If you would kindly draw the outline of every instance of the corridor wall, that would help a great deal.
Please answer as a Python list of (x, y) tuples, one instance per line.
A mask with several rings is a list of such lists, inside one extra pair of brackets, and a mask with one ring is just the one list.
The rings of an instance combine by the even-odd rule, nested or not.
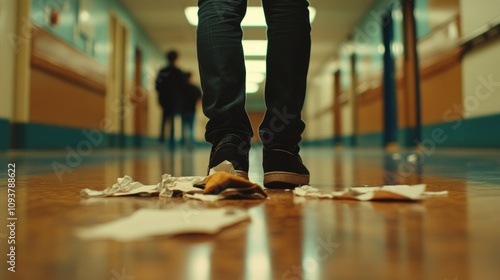
[[(147, 130), (138, 135), (134, 130), (134, 104), (131, 100), (131, 95), (137, 87), (141, 87), (144, 93), (144, 98), (148, 105), (148, 114), (159, 115), (159, 108), (154, 87), (154, 78), (159, 67), (164, 64), (164, 57), (158, 47), (148, 38), (123, 5), (117, 0), (100, 1), (96, 0), (33, 0), (24, 19), (26, 23), (25, 34), (15, 33), (27, 38), (31, 48), (29, 66), (29, 92), (27, 100), (18, 100), (13, 89), (6, 93), (14, 102), (28, 108), (27, 118), (10, 123), (9, 131), (13, 131), (12, 141), (7, 147), (37, 149), (75, 147), (83, 141), (88, 140), (89, 132), (99, 136), (95, 146), (102, 147), (115, 146), (110, 140), (118, 134), (124, 139), (123, 146), (133, 146), (137, 137), (142, 139), (141, 143), (145, 145), (154, 143), (159, 125), (158, 120), (152, 118)], [(111, 44), (110, 15), (116, 17), (128, 32), (128, 37), (123, 39), (126, 45), (123, 65), (124, 71), (123, 104), (118, 105), (117, 97), (109, 98), (109, 80), (114, 78), (109, 73), (113, 48)], [(142, 58), (140, 69), (142, 79), (138, 85), (134, 83), (136, 49), (141, 50)], [(123, 110), (124, 128), (120, 131), (116, 129), (120, 120), (118, 110)], [(57, 12), (57, 20), (53, 18), (53, 12)], [(110, 111), (117, 117), (109, 118)]]

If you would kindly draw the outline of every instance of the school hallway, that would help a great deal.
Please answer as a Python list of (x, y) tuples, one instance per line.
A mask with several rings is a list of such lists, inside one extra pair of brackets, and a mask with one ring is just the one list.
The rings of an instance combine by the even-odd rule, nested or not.
[[(500, 1), (484, 0), (107, 0), (0, 0), (0, 175), (0, 280), (54, 279), (137, 280), (173, 279), (178, 280), (321, 280), (333, 279), (500, 280), (500, 35)], [(215, 165), (222, 158), (235, 162), (239, 173), (226, 166), (228, 173), (246, 174), (245, 148), (251, 140), (249, 181), (219, 171), (207, 178), (211, 142), (224, 145), (212, 160)], [(300, 186), (288, 190), (264, 189), (271, 180)], [(263, 144), (266, 148), (266, 177), (263, 171)], [(310, 180), (299, 160), (301, 156), (310, 173)], [(299, 140), (300, 156), (295, 151)]]
[[(226, 200), (210, 202), (179, 198), (153, 197), (127, 197), (85, 198), (79, 193), (83, 188), (104, 189), (126, 174), (145, 184), (157, 184), (165, 172), (176, 176), (205, 175), (209, 149), (199, 148), (192, 151), (179, 149), (174, 152), (162, 148), (126, 150), (95, 150), (87, 155), (68, 156), (68, 152), (10, 152), (1, 157), (2, 166), (15, 162), (16, 182), (16, 274), (10, 273), (2, 262), (2, 279), (308, 279), (496, 279), (500, 273), (497, 261), (500, 257), (499, 228), (500, 195), (499, 152), (495, 150), (473, 150), (439, 149), (430, 154), (426, 149), (419, 152), (386, 153), (378, 149), (363, 149), (303, 148), (302, 153), (304, 161), (311, 171), (311, 185), (325, 192), (350, 187), (425, 183), (430, 191), (448, 191), (448, 195), (431, 197), (415, 202), (367, 202), (296, 197), (290, 190), (266, 190), (270, 198), (263, 200)], [(194, 234), (156, 237), (130, 242), (103, 240), (82, 240), (75, 235), (77, 230), (126, 217), (140, 209), (176, 209), (180, 214), (195, 215), (201, 211), (221, 207), (238, 207), (248, 210), (251, 219), (224, 229), (214, 235)], [(262, 185), (261, 150), (258, 144), (251, 149), (249, 179)], [(54, 162), (67, 166), (67, 172), (54, 172)], [(5, 228), (2, 232), (2, 251), (8, 246)], [(0, 197), (7, 197), (7, 188), (0, 188)], [(1, 173), (2, 181), (7, 179), (5, 168)], [(6, 211), (2, 211), (2, 220), (6, 221)]]

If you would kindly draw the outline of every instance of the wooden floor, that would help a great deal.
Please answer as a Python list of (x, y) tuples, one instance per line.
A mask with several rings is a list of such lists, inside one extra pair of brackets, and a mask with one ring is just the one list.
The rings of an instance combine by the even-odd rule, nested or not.
[[(117, 178), (126, 174), (146, 184), (156, 184), (164, 172), (177, 176), (205, 175), (209, 149), (171, 153), (163, 149), (82, 151), (81, 155), (65, 152), (11, 152), (1, 155), (0, 220), (7, 225), (7, 164), (15, 162), (16, 184), (15, 273), (8, 271), (9, 227), (0, 226), (0, 279), (93, 279), (117, 280), (192, 279), (422, 279), (450, 280), (471, 279), (500, 279), (500, 151), (445, 150), (441, 149), (416, 156), (406, 152), (399, 155), (385, 154), (380, 150), (309, 148), (302, 151), (303, 158), (311, 172), (311, 184), (325, 191), (350, 186), (427, 183), (429, 190), (449, 190), (449, 196), (431, 198), (415, 203), (364, 202), (303, 199), (294, 198), (290, 191), (269, 191), (270, 199), (263, 201), (223, 201), (215, 203), (154, 197), (144, 198), (134, 197), (85, 199), (78, 194), (82, 188), (102, 189), (112, 185)], [(75, 236), (75, 230), (128, 216), (140, 207), (162, 209), (182, 207), (198, 209), (228, 206), (238, 206), (249, 210), (251, 221), (236, 225), (212, 236), (194, 235), (159, 238), (136, 242), (84, 241)], [(254, 147), (251, 156), (250, 179), (258, 183), (262, 182), (260, 147)]]

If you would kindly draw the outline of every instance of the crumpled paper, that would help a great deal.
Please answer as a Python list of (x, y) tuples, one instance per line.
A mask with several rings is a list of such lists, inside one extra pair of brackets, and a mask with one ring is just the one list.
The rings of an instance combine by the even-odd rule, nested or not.
[(189, 212), (190, 209), (180, 208), (163, 210), (153, 209), (141, 209), (133, 213), (131, 216), (107, 223), (89, 228), (77, 230), (76, 235), (83, 239), (110, 239), (120, 241), (130, 241), (155, 236), (165, 235), (169, 236), (192, 233), (201, 234), (214, 234), (227, 227), (250, 219), (246, 210), (234, 208), (203, 209), (203, 211), (193, 210), (192, 213), (179, 213), (179, 211)]
[(157, 195), (160, 191), (160, 184), (152, 185), (143, 185), (142, 183), (134, 181), (130, 176), (125, 175), (125, 176), (117, 179), (117, 183), (110, 187), (102, 191), (93, 190), (88, 188), (81, 190), (81, 195), (89, 197), (99, 197), (118, 196), (122, 196), (137, 195), (142, 196)]
[(263, 189), (258, 185), (228, 172), (235, 171), (229, 162), (231, 170), (227, 168), (227, 163), (223, 164), (220, 169), (215, 168), (211, 175), (203, 178), (191, 178), (183, 177), (175, 178), (165, 174), (162, 179), (160, 196), (174, 197), (179, 196), (211, 202), (224, 199), (264, 199), (268, 196)]
[(390, 185), (379, 187), (357, 187), (347, 188), (342, 191), (339, 191), (327, 193), (321, 193), (318, 189), (308, 185), (295, 188), (293, 192), (295, 196), (332, 199), (340, 199), (364, 201), (414, 201), (419, 200), (426, 196), (446, 195), (448, 191), (434, 192), (425, 192), (426, 186), (425, 184), (419, 184), (417, 185)]
[(207, 201), (214, 201), (224, 199), (232, 199), (236, 198), (245, 199), (265, 199), (267, 195), (262, 188), (258, 185), (240, 177), (236, 176), (236, 172), (229, 161), (225, 161), (210, 170), (209, 176), (193, 176), (175, 177), (168, 174), (164, 174), (160, 183), (156, 185), (143, 185), (142, 183), (134, 181), (129, 175), (122, 178), (118, 178), (118, 182), (112, 186), (102, 191), (98, 191), (89, 189), (82, 189), (81, 194), (87, 197), (102, 197), (134, 195), (145, 196), (151, 196), (158, 195), (164, 197), (183, 197)]
[(181, 197), (185, 194), (202, 193), (202, 189), (194, 187), (194, 184), (198, 182), (202, 181), (207, 177), (201, 176), (197, 176), (175, 177), (168, 174), (164, 174), (161, 181), (160, 186), (160, 191), (159, 195), (163, 197)]

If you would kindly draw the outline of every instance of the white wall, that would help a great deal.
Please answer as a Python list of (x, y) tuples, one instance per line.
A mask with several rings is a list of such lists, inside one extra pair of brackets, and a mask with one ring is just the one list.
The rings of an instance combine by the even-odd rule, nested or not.
[(490, 0), (460, 0), (460, 10), (462, 29), (463, 34), (465, 35), (469, 34), (476, 29), (499, 16), (500, 16), (500, 1)]
[[(334, 137), (334, 112), (332, 108), (334, 104), (334, 79), (333, 74), (336, 70), (334, 62), (327, 63), (322, 73), (316, 77), (313, 81), (309, 83), (304, 112), (304, 119), (307, 125), (304, 135), (303, 134), (305, 140), (319, 140), (330, 139)], [(347, 103), (340, 107), (340, 111), (342, 131), (342, 136), (351, 136), (353, 133), (352, 108), (351, 103)], [(321, 114), (317, 115), (319, 111)]]
[(305, 107), (303, 117), (306, 124), (306, 129), (304, 135), (304, 139), (309, 140), (319, 140), (328, 139), (333, 137), (333, 112), (331, 109), (333, 105), (334, 98), (334, 94), (333, 90), (334, 86), (333, 76), (333, 72), (329, 66), (326, 66), (322, 73), (315, 77), (313, 81), (309, 83), (307, 91)]
[(0, 39), (0, 59), (1, 63), (0, 72), (0, 83), (1, 87), (0, 94), (0, 118), (8, 119), (12, 119), (13, 111), (14, 82), (15, 68), (15, 43), (14, 39), (21, 39), (16, 37), (16, 16), (17, 14), (16, 1), (8, 0), (0, 0)]
[(464, 115), (467, 118), (496, 114), (500, 114), (500, 43), (497, 39), (497, 42), (491, 43), (472, 52), (466, 55), (463, 61), (463, 73), (462, 71)]
[[(463, 90), (464, 114), (466, 118), (470, 118), (500, 113), (500, 79), (500, 41), (496, 39), (494, 41), (488, 42), (483, 46), (474, 49), (465, 55), (462, 66), (463, 68), (462, 76)], [(500, 1), (482, 0), (461, 0), (460, 5), (461, 21), (463, 34), (466, 36), (478, 28), (483, 26), (492, 20), (500, 16)]]
[(313, 83), (308, 84), (305, 102), (304, 107), (302, 114), (302, 118), (306, 124), (305, 130), (302, 136), (304, 140), (312, 140), (318, 138), (317, 132), (319, 129), (318, 123), (315, 119), (315, 112), (317, 111), (318, 101), (318, 85)]

